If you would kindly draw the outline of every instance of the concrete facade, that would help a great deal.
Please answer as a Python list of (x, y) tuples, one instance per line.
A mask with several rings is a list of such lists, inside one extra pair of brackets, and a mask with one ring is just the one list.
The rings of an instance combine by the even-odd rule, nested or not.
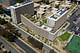
[(30, 2), (30, 3), (22, 5), (18, 7), (11, 6), (10, 8), (11, 10), (11, 16), (14, 23), (16, 23), (16, 24), (21, 22), (21, 16), (19, 15), (23, 14), (28, 13), (26, 14), (33, 15), (34, 13), (34, 6), (33, 2)]
[(63, 15), (59, 20), (55, 22), (55, 29), (59, 29), (64, 22), (68, 19), (67, 17), (67, 13)]
[(21, 15), (21, 19), (22, 23), (26, 26), (33, 32), (38, 35), (40, 35), (40, 36), (52, 41), (56, 38), (56, 34), (55, 36), (54, 34), (43, 29), (42, 29), (36, 25), (31, 21), (25, 17), (26, 16)]
[(50, 17), (52, 16), (52, 15), (49, 17), (47, 17), (47, 26), (51, 27), (55, 29), (55, 31), (59, 29), (62, 25), (62, 24), (66, 23), (65, 22), (68, 18), (67, 17), (68, 13), (67, 9), (64, 13), (55, 19)]

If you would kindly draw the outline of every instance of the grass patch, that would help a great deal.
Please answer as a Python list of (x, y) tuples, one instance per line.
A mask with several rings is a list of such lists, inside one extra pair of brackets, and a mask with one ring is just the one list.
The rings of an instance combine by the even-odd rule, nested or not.
[(68, 40), (71, 35), (70, 33), (66, 32), (60, 36), (58, 37), (63, 41), (64, 41)]

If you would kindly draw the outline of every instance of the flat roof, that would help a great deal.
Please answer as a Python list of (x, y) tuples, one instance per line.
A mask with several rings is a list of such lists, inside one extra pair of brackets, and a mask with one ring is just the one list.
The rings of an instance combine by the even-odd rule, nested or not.
[(45, 25), (42, 25), (41, 28), (45, 30), (50, 32), (50, 31), (53, 29)]
[(35, 8), (41, 5), (37, 3), (34, 3), (34, 8)]
[(53, 19), (51, 20), (57, 21), (59, 19), (68, 12), (68, 10), (62, 9), (59, 10), (55, 12), (57, 13), (51, 15), (51, 16), (48, 17), (48, 19)]
[(26, 1), (21, 3), (17, 3), (13, 6), (9, 6), (15, 9), (23, 6), (29, 4), (34, 3), (30, 1)]

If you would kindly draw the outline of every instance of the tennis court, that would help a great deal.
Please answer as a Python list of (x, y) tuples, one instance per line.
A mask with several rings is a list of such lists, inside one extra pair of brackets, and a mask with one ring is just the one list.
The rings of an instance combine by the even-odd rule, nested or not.
[(66, 49), (68, 50), (72, 53), (80, 53), (80, 37), (78, 37), (74, 35), (72, 39), (68, 45), (67, 45)]

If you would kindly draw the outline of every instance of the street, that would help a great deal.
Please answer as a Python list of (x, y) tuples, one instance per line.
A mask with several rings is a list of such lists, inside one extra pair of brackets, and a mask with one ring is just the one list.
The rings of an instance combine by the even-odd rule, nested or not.
[(36, 53), (33, 49), (28, 46), (17, 38), (13, 40), (15, 41), (15, 43), (25, 51), (27, 52), (25, 53)]
[[(67, 29), (71, 31), (75, 31), (75, 33), (80, 33), (80, 20), (78, 19), (80, 19), (79, 15), (80, 13), (77, 12), (80, 10), (80, 8), (74, 12), (68, 20), (68, 21), (70, 24), (70, 25)], [(78, 31), (77, 29), (78, 27)]]
[(0, 42), (1, 40), (4, 44), (6, 46), (10, 49), (8, 50), (11, 50), (11, 53), (19, 53), (16, 49), (11, 46), (4, 38), (0, 37)]

